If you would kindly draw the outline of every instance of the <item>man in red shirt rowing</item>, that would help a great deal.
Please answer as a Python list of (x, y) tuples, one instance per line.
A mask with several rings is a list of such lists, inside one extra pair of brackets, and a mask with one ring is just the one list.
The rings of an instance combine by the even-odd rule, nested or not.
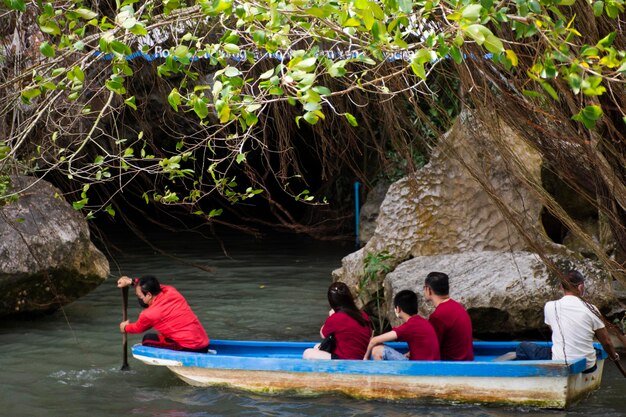
[(152, 328), (156, 329), (160, 334), (150, 333), (143, 336), (142, 345), (177, 350), (207, 353), (209, 345), (209, 339), (203, 327), (183, 296), (172, 286), (163, 285), (153, 276), (147, 275), (137, 279), (124, 276), (120, 277), (117, 282), (118, 289), (131, 285), (135, 287), (135, 291), (139, 304), (144, 308), (141, 312), (137, 321), (131, 324), (129, 320), (120, 323), (120, 331), (135, 334), (142, 333)]

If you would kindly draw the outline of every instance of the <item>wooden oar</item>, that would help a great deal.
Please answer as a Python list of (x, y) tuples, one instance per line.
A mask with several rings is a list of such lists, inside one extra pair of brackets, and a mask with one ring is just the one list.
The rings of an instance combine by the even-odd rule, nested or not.
[[(122, 338), (123, 352), (123, 363), (121, 369), (122, 371), (126, 371), (130, 370), (128, 362), (128, 351), (127, 334), (125, 331)], [(127, 285), (121, 289), (122, 291), (122, 303), (123, 307), (122, 316), (122, 321), (127, 321), (128, 294), (129, 290)]]
[(622, 375), (626, 378), (626, 371), (619, 361), (618, 359), (617, 361), (613, 361)]

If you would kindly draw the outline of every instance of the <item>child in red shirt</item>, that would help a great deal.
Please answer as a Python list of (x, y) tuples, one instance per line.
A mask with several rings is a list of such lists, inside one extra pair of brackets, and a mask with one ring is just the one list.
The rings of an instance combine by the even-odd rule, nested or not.
[[(412, 290), (402, 290), (394, 298), (394, 309), (396, 316), (402, 320), (403, 324), (394, 328), (389, 332), (382, 334), (371, 339), (363, 359), (367, 360), (371, 356), (376, 360), (439, 360), (440, 356), (438, 339), (434, 329), (428, 321), (417, 314), (418, 310), (417, 296)], [(408, 342), (409, 352), (405, 355), (388, 346), (383, 345), (383, 343), (397, 340)]]

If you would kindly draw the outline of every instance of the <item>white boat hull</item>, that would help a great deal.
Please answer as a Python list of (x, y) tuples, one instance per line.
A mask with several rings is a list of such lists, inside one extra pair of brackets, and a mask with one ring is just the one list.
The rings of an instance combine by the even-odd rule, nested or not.
[(214, 355), (165, 353), (152, 354), (151, 350), (133, 348), (135, 358), (147, 364), (167, 367), (185, 382), (198, 387), (222, 386), (262, 393), (290, 392), (305, 395), (335, 393), (366, 399), (412, 400), (418, 399), (476, 403), (523, 405), (545, 408), (565, 408), (600, 386), (604, 359), (598, 359), (596, 371), (586, 374), (580, 372), (584, 367), (584, 361), (574, 364), (566, 364), (560, 361), (518, 361), (505, 363), (489, 361), (465, 362), (403, 362), (394, 361), (385, 363), (370, 361), (307, 361), (295, 358)]

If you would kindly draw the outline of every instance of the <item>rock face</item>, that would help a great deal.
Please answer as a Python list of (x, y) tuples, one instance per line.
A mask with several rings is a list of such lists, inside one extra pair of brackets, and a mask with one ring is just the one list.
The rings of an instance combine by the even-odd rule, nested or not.
[(390, 184), (382, 181), (375, 185), (373, 189), (368, 193), (366, 201), (360, 209), (359, 224), (359, 239), (361, 244), (364, 244), (371, 239), (375, 232), (377, 219), (379, 214), (380, 207), (385, 198), (385, 196)]
[[(503, 334), (515, 336), (545, 328), (543, 317), (543, 307), (546, 302), (562, 297), (558, 282), (558, 278), (549, 272), (539, 257), (534, 253), (522, 251), (505, 253), (492, 251), (481, 251), (446, 255), (424, 256), (412, 259), (402, 263), (391, 273), (386, 276), (384, 283), (386, 300), (392, 300), (396, 293), (404, 289), (411, 289), (418, 293), (421, 314), (428, 316), (432, 311), (432, 306), (423, 299), (422, 292), (425, 276), (432, 271), (446, 272), (450, 278), (450, 296), (465, 305), (472, 319), (475, 336), (481, 338), (492, 338)], [(617, 302), (612, 292), (612, 279), (591, 260), (571, 261), (577, 257), (571, 254), (549, 256), (562, 270), (577, 269), (586, 277), (586, 299), (605, 313)], [(391, 308), (387, 315), (393, 317)]]
[(88, 293), (105, 280), (109, 273), (109, 265), (107, 259), (90, 241), (90, 234), (85, 219), (64, 200), (54, 196), (58, 191), (47, 182), (27, 177), (10, 177), (14, 188), (25, 190), (17, 201), (7, 202), (0, 206), (0, 315), (50, 312)]
[[(516, 209), (527, 222), (530, 229), (541, 229), (541, 204), (523, 187), (520, 179), (511, 177), (506, 168), (510, 155), (502, 156), (489, 149), (488, 130), (476, 125), (476, 121), (464, 112), (452, 128), (441, 140), (443, 144), (433, 154), (429, 163), (413, 177), (406, 177), (391, 185), (381, 206), (374, 235), (363, 248), (343, 259), (341, 268), (333, 272), (334, 279), (355, 286), (363, 274), (364, 260), (367, 254), (374, 254), (386, 251), (395, 258), (395, 265), (411, 257), (472, 251), (499, 250), (529, 250), (526, 241), (505, 218), (497, 205), (477, 180), (468, 174), (468, 168), (452, 155), (460, 156), (470, 168), (480, 172), (497, 192), (506, 206)], [(540, 181), (541, 171), (541, 158), (509, 129), (504, 127), (501, 134), (510, 144), (511, 153), (525, 162), (531, 181)]]

